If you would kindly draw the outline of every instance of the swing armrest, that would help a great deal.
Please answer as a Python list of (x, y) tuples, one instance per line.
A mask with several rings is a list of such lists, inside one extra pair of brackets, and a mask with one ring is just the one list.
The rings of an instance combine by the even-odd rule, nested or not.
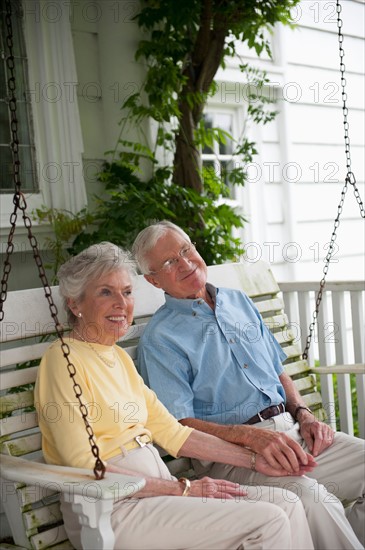
[(356, 364), (352, 364), (336, 365), (315, 367), (311, 368), (310, 372), (314, 374), (318, 374), (322, 375), (329, 374), (365, 374), (365, 363), (358, 363)]
[(143, 488), (145, 484), (144, 478), (140, 477), (134, 477), (122, 474), (107, 472), (104, 479), (100, 480), (96, 480), (91, 470), (85, 469), (46, 464), (31, 461), (16, 457), (0, 454), (0, 472), (2, 478), (10, 481), (33, 485), (39, 488), (51, 489), (63, 493), (68, 501), (72, 501), (74, 495), (80, 495), (91, 499), (114, 500), (128, 498)]
[[(9, 511), (14, 498), (17, 499), (17, 491), (14, 482), (21, 486), (27, 484), (31, 495), (37, 494), (42, 500), (51, 492), (62, 492), (65, 501), (70, 504), (72, 512), (80, 525), (80, 546), (86, 550), (105, 550), (115, 547), (115, 537), (111, 522), (111, 518), (115, 501), (121, 499), (130, 497), (144, 487), (145, 479), (122, 474), (107, 472), (103, 480), (95, 480), (92, 470), (86, 469), (58, 466), (35, 462), (12, 456), (0, 454), (0, 474), (4, 485), (2, 489), (4, 505), (9, 498)], [(15, 533), (19, 532), (19, 522), (17, 525), (17, 516), (10, 515), (9, 521), (12, 525)], [(45, 546), (52, 545), (46, 543), (47, 535), (43, 532), (33, 536), (34, 540), (40, 537)], [(56, 533), (63, 532), (57, 527), (49, 532), (53, 542)], [(5, 483), (11, 483), (8, 488)]]

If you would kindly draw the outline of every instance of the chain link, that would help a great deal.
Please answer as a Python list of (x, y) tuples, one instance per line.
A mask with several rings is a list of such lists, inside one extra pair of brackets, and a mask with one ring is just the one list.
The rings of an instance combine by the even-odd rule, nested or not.
[(6, 256), (4, 264), (3, 277), (1, 281), (0, 310), (0, 321), (4, 320), (4, 305), (7, 295), (9, 273), (11, 269), (10, 257), (14, 250), (13, 238), (16, 226), (18, 211), (21, 211), (24, 225), (27, 230), (28, 239), (32, 249), (34, 258), (49, 306), (50, 312), (55, 325), (56, 332), (61, 342), (61, 348), (67, 363), (68, 372), (73, 384), (73, 388), (85, 426), (92, 453), (95, 458), (94, 474), (96, 479), (104, 479), (105, 471), (105, 464), (100, 460), (99, 449), (95, 441), (95, 436), (92, 428), (88, 421), (88, 411), (86, 405), (81, 401), (82, 390), (75, 378), (76, 370), (69, 357), (70, 351), (68, 344), (63, 341), (63, 328), (58, 319), (58, 311), (53, 299), (51, 289), (49, 285), (40, 254), (37, 239), (32, 233), (32, 222), (26, 213), (27, 205), (25, 197), (21, 190), (18, 130), (15, 70), (13, 50), (12, 14), (11, 0), (5, 0), (6, 8), (6, 17), (7, 37), (6, 41), (9, 53), (6, 59), (6, 64), (9, 71), (8, 86), (9, 92), (9, 107), (11, 114), (11, 147), (13, 159), (15, 192), (13, 198), (14, 210), (10, 218), (10, 230), (7, 245)]
[(345, 70), (346, 68), (343, 60), (345, 53), (342, 46), (344, 38), (342, 31), (343, 23), (341, 17), (342, 8), (339, 0), (336, 0), (338, 34), (340, 65), (340, 72), (341, 88), (344, 134), (346, 165), (347, 175), (346, 173), (345, 183), (341, 192), (341, 197), (337, 209), (337, 215), (334, 222), (334, 227), (332, 233), (323, 271), (323, 276), (320, 282), (319, 289), (316, 299), (315, 309), (312, 316), (312, 321), (309, 326), (309, 332), (306, 341), (305, 348), (302, 355), (304, 359), (308, 359), (308, 354), (318, 317), (321, 302), (331, 259), (334, 249), (334, 244), (337, 237), (337, 230), (340, 224), (340, 219), (349, 183), (353, 188), (353, 192), (359, 206), (361, 218), (365, 218), (365, 212), (363, 203), (356, 185), (356, 179), (352, 171), (351, 164), (351, 159), (347, 101)]

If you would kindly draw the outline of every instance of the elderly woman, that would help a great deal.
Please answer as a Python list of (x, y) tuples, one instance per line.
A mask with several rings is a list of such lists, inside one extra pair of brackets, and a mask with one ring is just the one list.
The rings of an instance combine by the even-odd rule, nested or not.
[[(127, 331), (133, 320), (133, 288), (134, 266), (127, 253), (109, 242), (90, 247), (64, 264), (58, 273), (60, 290), (72, 329), (66, 340), (70, 349), (70, 358), (76, 370), (76, 379), (82, 390), (82, 398), (88, 409), (89, 420), (92, 425), (101, 458), (109, 471), (144, 476), (147, 485), (132, 498), (116, 501), (112, 517), (112, 526), (116, 536), (115, 549), (128, 549), (257, 549), (314, 548), (301, 502), (293, 494), (272, 488), (243, 487), (228, 481), (205, 478), (196, 481), (178, 480), (171, 475), (153, 444), (155, 442), (173, 455), (218, 461), (280, 475), (283, 471), (274, 472), (264, 459), (243, 448), (179, 424), (144, 384), (127, 353), (115, 344)], [(45, 458), (48, 463), (91, 468), (94, 464), (81, 414), (77, 405), (60, 342), (56, 341), (48, 349), (42, 360), (35, 390)], [(63, 503), (63, 515), (68, 536), (76, 548), (80, 548), (79, 528), (67, 503)], [(60, 413), (57, 422), (42, 415), (49, 402), (57, 404)]]

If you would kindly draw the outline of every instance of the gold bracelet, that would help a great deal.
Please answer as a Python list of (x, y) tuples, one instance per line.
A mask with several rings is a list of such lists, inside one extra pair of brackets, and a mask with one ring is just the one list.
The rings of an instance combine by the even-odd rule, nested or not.
[(179, 482), (183, 483), (185, 487), (181, 496), (184, 496), (182, 497), (188, 496), (190, 492), (191, 486), (190, 480), (184, 477), (182, 477), (178, 479), (178, 483)]
[(256, 471), (256, 453), (254, 452), (252, 452), (251, 456), (250, 467), (252, 471)]

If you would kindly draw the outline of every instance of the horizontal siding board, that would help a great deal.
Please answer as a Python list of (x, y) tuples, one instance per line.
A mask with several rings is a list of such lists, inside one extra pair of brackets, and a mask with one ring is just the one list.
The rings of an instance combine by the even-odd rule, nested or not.
[[(287, 52), (287, 58), (288, 64), (309, 66), (309, 67), (339, 70), (338, 40), (336, 33), (322, 33), (316, 29), (302, 28), (300, 32), (292, 32), (290, 39), (290, 48)], [(348, 36), (349, 28), (342, 28), (343, 32), (346, 36), (343, 46), (346, 54), (346, 67), (347, 71), (359, 74), (363, 72), (364, 62), (363, 38)], [(320, 42), (321, 47), (317, 47)], [(305, 42), (305, 48), (302, 46)]]
[[(338, 66), (334, 67), (331, 71), (322, 68), (308, 67), (302, 67), (291, 65), (287, 71), (287, 89), (290, 93), (290, 83), (294, 83), (292, 86), (294, 92), (294, 87), (299, 86), (298, 90), (299, 92), (297, 99), (299, 104), (305, 104), (314, 108), (320, 106), (325, 106), (331, 108), (342, 105), (342, 91)], [(347, 75), (346, 86), (348, 96), (347, 105), (350, 110), (363, 109), (364, 85), (365, 82), (363, 73)], [(286, 88), (284, 84), (284, 94)]]
[[(339, 183), (319, 182), (315, 184), (302, 181), (297, 187), (296, 192), (298, 201), (301, 206), (300, 211), (297, 218), (298, 222), (308, 222), (314, 225), (314, 222), (325, 221), (332, 221), (337, 211), (337, 206), (339, 202), (344, 181), (339, 181), (343, 172), (338, 163), (333, 163), (327, 172), (332, 179)], [(342, 214), (342, 219), (359, 219), (360, 224), (362, 221), (359, 215), (359, 206), (352, 196), (352, 189), (350, 188)], [(359, 192), (363, 190), (363, 184), (358, 185)], [(351, 240), (347, 243), (351, 250)]]
[[(304, 31), (303, 27), (307, 27), (320, 32), (320, 37), (325, 33), (337, 33), (337, 19), (336, 2), (320, 0), (315, 2), (307, 1), (303, 1), (291, 11), (294, 22), (301, 27), (300, 31)], [(364, 14), (362, 3), (350, 0), (341, 1), (341, 15), (346, 33), (356, 37), (364, 37), (364, 32), (363, 20)]]
[[(314, 141), (317, 144), (343, 144), (343, 128), (342, 107), (339, 105), (332, 107), (316, 105), (310, 107), (292, 101), (289, 106), (289, 116), (296, 120), (296, 124), (291, 127), (291, 138), (294, 143), (301, 144), (306, 144)], [(364, 145), (364, 122), (360, 111), (356, 113), (351, 111), (349, 115), (349, 120), (356, 115), (356, 124), (351, 124), (351, 144)]]
[[(323, 183), (327, 183), (330, 190), (333, 184), (337, 184), (339, 180), (343, 179), (344, 175), (345, 162), (344, 145), (343, 141), (336, 143), (326, 143), (318, 144), (312, 136), (310, 141), (306, 143), (301, 142), (300, 144), (293, 143), (292, 148), (291, 161), (296, 163), (300, 168), (300, 182), (316, 185)], [(356, 169), (355, 172), (357, 183), (363, 184), (365, 177), (365, 167), (363, 161), (363, 146), (351, 143), (351, 154), (353, 165)], [(278, 168), (273, 172), (277, 179), (282, 178), (283, 169), (279, 162)], [(265, 171), (268, 172), (268, 167)]]

